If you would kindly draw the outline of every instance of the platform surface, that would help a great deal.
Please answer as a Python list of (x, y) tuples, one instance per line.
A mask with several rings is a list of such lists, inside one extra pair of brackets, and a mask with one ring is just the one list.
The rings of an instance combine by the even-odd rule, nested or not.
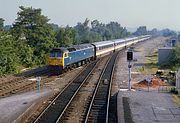
[[(144, 91), (132, 91), (121, 90), (118, 94), (117, 105), (118, 119), (118, 123), (125, 123), (125, 119), (129, 123), (132, 121), (132, 123), (180, 123), (180, 105), (174, 103), (172, 99), (172, 95), (168, 93), (159, 93), (156, 91), (152, 91), (148, 92), (143, 90)], [(128, 107), (130, 108), (130, 112), (128, 111)], [(128, 101), (128, 104), (124, 104), (127, 103)], [(125, 111), (123, 110), (126, 109)], [(128, 119), (131, 118), (133, 119)]]

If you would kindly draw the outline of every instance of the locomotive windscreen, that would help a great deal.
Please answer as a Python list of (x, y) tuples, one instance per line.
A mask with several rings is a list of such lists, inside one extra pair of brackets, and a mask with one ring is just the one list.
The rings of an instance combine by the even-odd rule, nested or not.
[(50, 53), (50, 57), (62, 57), (63, 56), (63, 52), (59, 49), (53, 49)]

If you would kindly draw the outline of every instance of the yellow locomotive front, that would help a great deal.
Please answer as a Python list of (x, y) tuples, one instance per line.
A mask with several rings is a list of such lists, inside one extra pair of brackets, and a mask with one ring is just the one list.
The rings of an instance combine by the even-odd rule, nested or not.
[(51, 49), (50, 55), (48, 59), (48, 63), (49, 71), (50, 69), (51, 73), (55, 73), (59, 74), (63, 72), (62, 71), (64, 68), (64, 60), (63, 53), (64, 55), (64, 50), (60, 49), (61, 48), (57, 48), (52, 50)]

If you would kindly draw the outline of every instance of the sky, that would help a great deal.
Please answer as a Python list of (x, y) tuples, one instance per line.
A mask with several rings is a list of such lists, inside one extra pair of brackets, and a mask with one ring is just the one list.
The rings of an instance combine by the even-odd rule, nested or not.
[(18, 6), (23, 6), (37, 8), (42, 8), (42, 14), (46, 16), (50, 19), (50, 23), (54, 23), (60, 26), (67, 26), (65, 25), (75, 26), (79, 22), (83, 22), (87, 18), (91, 20), (96, 19), (103, 23), (108, 23), (111, 21), (115, 21), (119, 23), (124, 27), (129, 27), (134, 28), (145, 25), (148, 29), (157, 28), (159, 29), (168, 28), (178, 31), (180, 31), (180, 0), (0, 0), (0, 18), (3, 18), (5, 20), (5, 24), (12, 24), (17, 17), (17, 12), (20, 10)]

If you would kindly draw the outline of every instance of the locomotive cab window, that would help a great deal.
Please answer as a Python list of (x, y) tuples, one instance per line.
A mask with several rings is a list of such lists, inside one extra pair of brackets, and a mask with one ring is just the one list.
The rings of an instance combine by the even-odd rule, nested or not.
[(50, 55), (50, 57), (62, 57), (62, 53), (58, 52), (51, 52)]
[(59, 50), (52, 50), (50, 53), (50, 57), (62, 57), (63, 53)]

